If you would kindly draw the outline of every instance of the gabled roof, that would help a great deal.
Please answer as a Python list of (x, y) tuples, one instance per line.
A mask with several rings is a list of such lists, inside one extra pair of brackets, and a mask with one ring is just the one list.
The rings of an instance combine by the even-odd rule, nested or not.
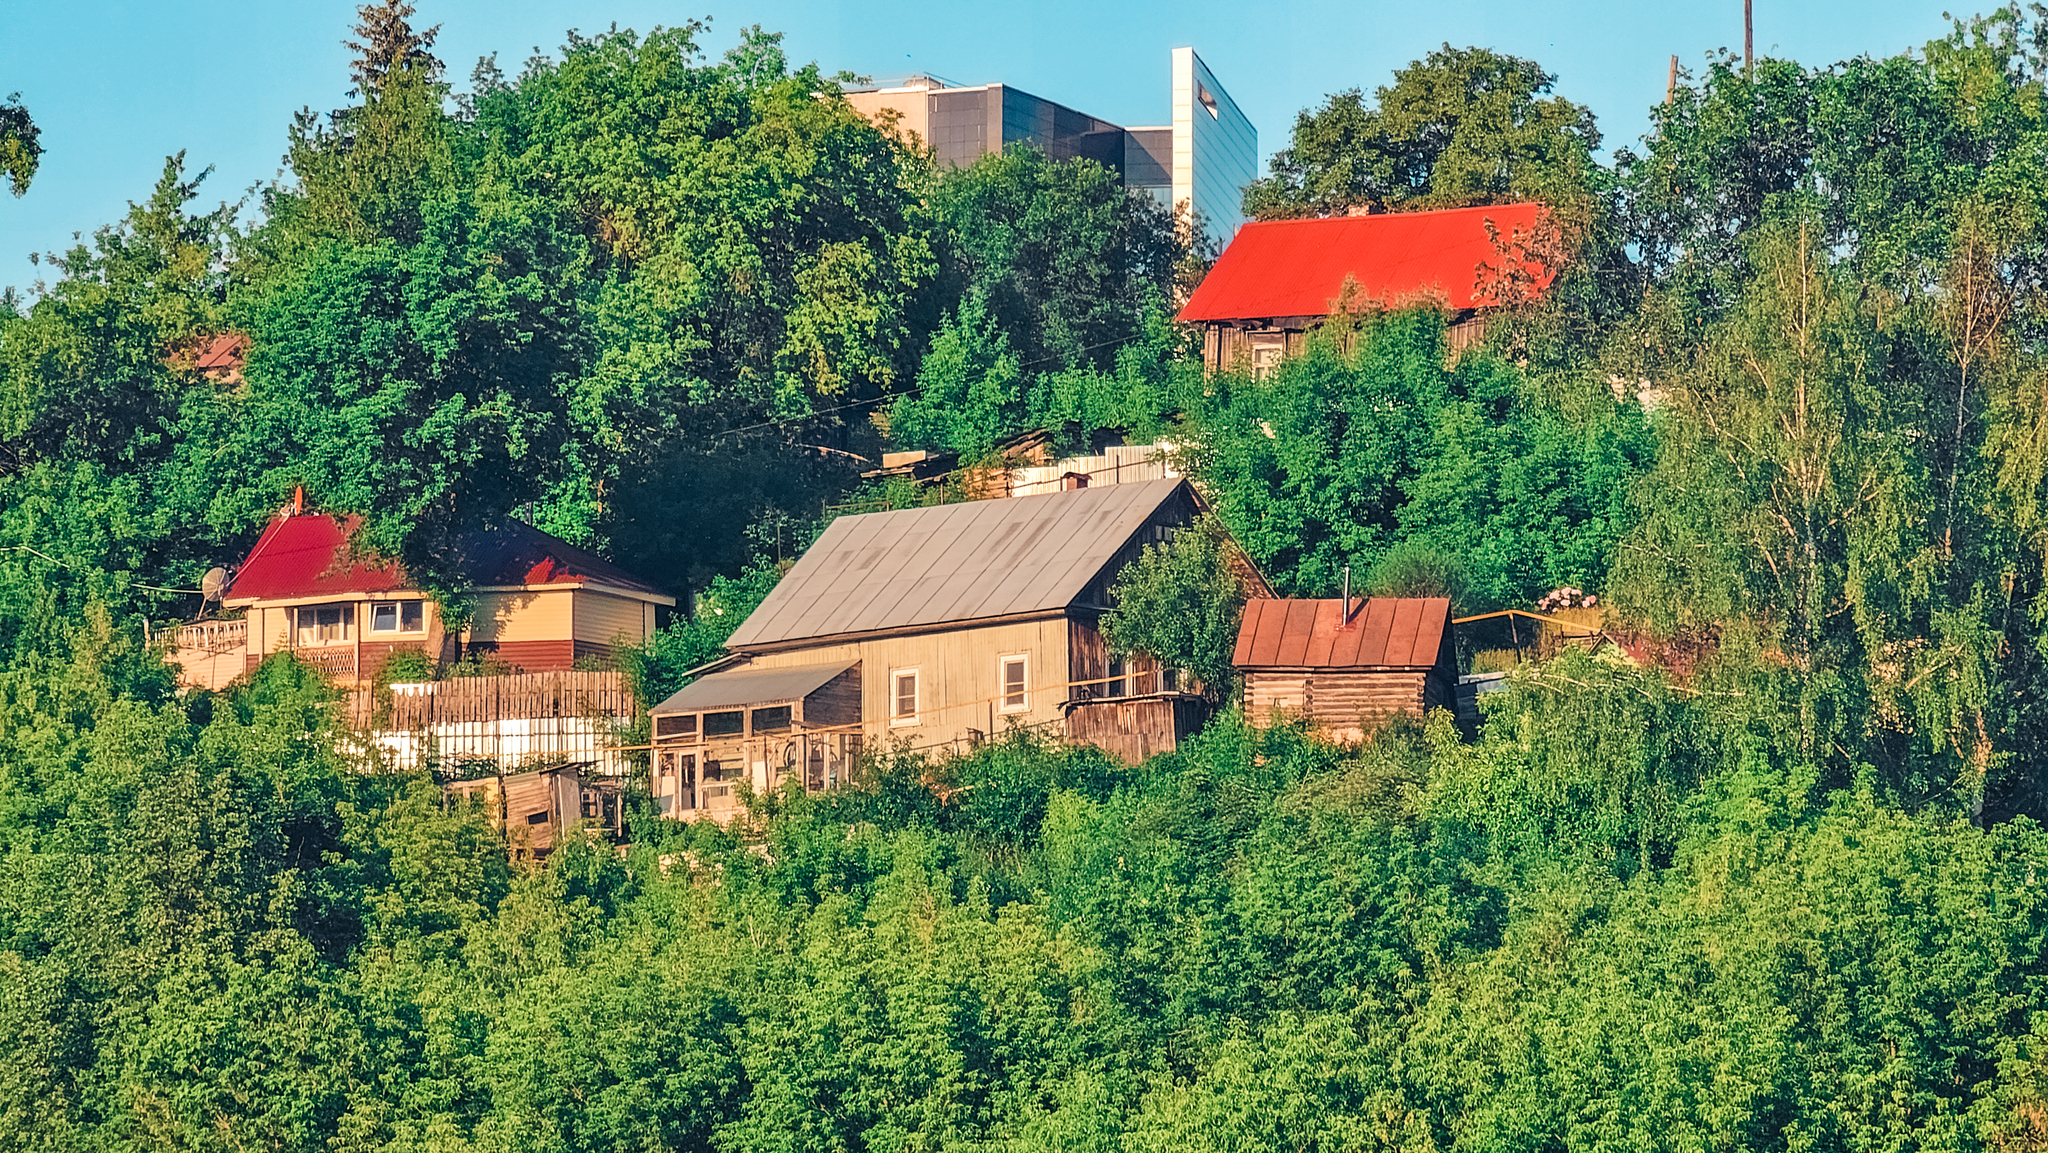
[[(1491, 220), (1504, 240), (1532, 228), (1544, 210), (1538, 204), (1525, 203), (1451, 210), (1247, 223), (1238, 232), (1178, 316), (1185, 322), (1328, 315), (1350, 277), (1365, 299), (1391, 303), (1426, 292), (1439, 292), (1454, 311), (1493, 304), (1476, 293), (1479, 266), (1503, 260), (1486, 233), (1485, 221)], [(1546, 270), (1539, 271), (1538, 288), (1547, 287), (1551, 278)]]
[(693, 682), (650, 710), (652, 716), (755, 706), (800, 700), (856, 665), (858, 660), (776, 668), (743, 669), (713, 674)]
[[(233, 603), (414, 590), (401, 567), (394, 563), (348, 559), (347, 541), (361, 526), (361, 517), (338, 518), (319, 513), (277, 516), (268, 526), (235, 574), (225, 601)], [(674, 603), (651, 584), (606, 561), (522, 523), (510, 522), (495, 531), (475, 534), (465, 542), (464, 570), (472, 586), (480, 588), (592, 582)]]
[(1441, 647), (1450, 637), (1450, 601), (1444, 598), (1371, 598), (1355, 605), (1346, 623), (1340, 599), (1253, 599), (1246, 604), (1232, 663), (1239, 668), (1380, 668), (1427, 669), (1436, 665)]
[(1194, 498), (1182, 479), (1091, 487), (1036, 496), (989, 500), (841, 517), (833, 522), (726, 644), (741, 651), (791, 642), (920, 626), (944, 625), (1062, 609), (1072, 604), (1143, 526), (1171, 501)]

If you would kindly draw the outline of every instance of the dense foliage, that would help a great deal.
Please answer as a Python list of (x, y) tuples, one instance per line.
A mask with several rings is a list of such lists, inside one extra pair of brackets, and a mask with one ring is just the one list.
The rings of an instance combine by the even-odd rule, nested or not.
[[(1203, 373), (1169, 316), (1195, 263), (1191, 225), (1121, 191), (1106, 169), (1018, 150), (942, 172), (917, 142), (865, 121), (758, 27), (716, 62), (697, 51), (702, 26), (580, 37), (508, 78), (487, 60), (458, 94), (401, 0), (364, 10), (348, 107), (289, 126), (290, 176), (245, 209), (203, 210), (181, 154), (125, 219), (58, 257), (48, 291), (0, 303), (0, 1025), (0, 1149), (541, 1150), (2035, 1148), (2048, 1141), (2047, 793), (2048, 337), (2048, 104), (2039, 11), (2000, 11), (1914, 53), (1822, 67), (1716, 58), (1681, 83), (1642, 144), (1595, 165), (1595, 125), (1535, 63), (1452, 48), (1306, 114), (1251, 207), (1279, 215), (1545, 198), (1559, 227), (1502, 241), (1501, 310), (1481, 344), (1452, 353), (1440, 312), (1360, 302), (1274, 371)], [(957, 759), (876, 748), (856, 785), (823, 796), (761, 796), (732, 828), (632, 816), (628, 851), (574, 841), (537, 867), (429, 778), (346, 757), (328, 687), (287, 656), (223, 693), (180, 692), (142, 623), (193, 611), (198, 574), (235, 555), (293, 486), (370, 522), (368, 545), (439, 577), (465, 529), (516, 513), (692, 596), (693, 610), (622, 661), (651, 700), (717, 654), (881, 447), (984, 454), (1036, 427), (1073, 446), (1106, 429), (1169, 442), (1215, 514), (1128, 571), (1107, 631), (1226, 692), (1239, 548), (1281, 592), (1442, 593), (1467, 610), (1532, 605), (1557, 586), (1594, 591), (1648, 665), (1574, 651), (1515, 671), (1471, 735), (1439, 715), (1347, 747), (1229, 710), (1180, 751), (1134, 767), (1021, 730)], [(242, 373), (199, 373), (198, 353), (228, 331), (252, 338)], [(1514, 277), (1532, 259), (1560, 272), (1542, 295)]]

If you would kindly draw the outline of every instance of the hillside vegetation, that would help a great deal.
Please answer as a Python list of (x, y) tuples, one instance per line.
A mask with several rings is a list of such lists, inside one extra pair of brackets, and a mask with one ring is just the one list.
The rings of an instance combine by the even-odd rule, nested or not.
[[(859, 117), (758, 27), (719, 61), (698, 52), (702, 26), (576, 38), (509, 77), (489, 60), (457, 91), (403, 3), (364, 9), (350, 105), (283, 127), (291, 173), (254, 203), (208, 210), (182, 154), (124, 218), (55, 260), (45, 290), (0, 307), (0, 1150), (1261, 1150), (2034, 1149), (2048, 1143), (2048, 787), (2048, 316), (2048, 37), (2036, 12), (1996, 12), (1914, 52), (1824, 66), (1714, 58), (1655, 112), (1652, 134), (1601, 159), (1596, 125), (1536, 63), (1451, 47), (1307, 112), (1247, 204), (1266, 217), (1544, 199), (1557, 226), (1509, 244), (1561, 273), (1452, 364), (1436, 310), (1360, 308), (1269, 377), (1201, 375), (1170, 308), (1206, 258), (1194, 229), (1092, 166), (1017, 150), (954, 173)], [(1588, 589), (1671, 660), (1671, 671), (1572, 653), (1516, 671), (1469, 742), (1441, 715), (1342, 748), (1298, 728), (1251, 729), (1230, 709), (1183, 750), (1133, 768), (1020, 731), (957, 759), (878, 750), (858, 784), (827, 796), (761, 796), (734, 829), (632, 818), (630, 852), (572, 843), (535, 868), (430, 779), (346, 760), (331, 688), (284, 656), (225, 693), (181, 692), (143, 628), (196, 612), (198, 575), (237, 556), (295, 486), (367, 523), (363, 544), (435, 582), (459, 616), (452, 548), (464, 531), (516, 513), (696, 599), (698, 608), (628, 660), (646, 695), (712, 654), (835, 503), (872, 495), (848, 456), (917, 446), (976, 455), (1035, 426), (1077, 445), (1105, 428), (1173, 440), (1231, 534), (1285, 593), (1332, 595), (1343, 568), (1441, 572), (1471, 608), (1525, 607), (1559, 585)], [(224, 331), (252, 338), (238, 378), (196, 372), (197, 351)], [(1185, 632), (1216, 634), (1212, 597)]]

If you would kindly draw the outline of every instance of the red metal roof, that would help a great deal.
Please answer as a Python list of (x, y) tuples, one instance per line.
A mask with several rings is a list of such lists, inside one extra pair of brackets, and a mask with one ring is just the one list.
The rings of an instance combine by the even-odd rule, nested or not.
[[(1485, 222), (1491, 219), (1504, 240), (1531, 229), (1544, 209), (1539, 204), (1525, 203), (1451, 210), (1248, 223), (1241, 228), (1178, 316), (1184, 323), (1329, 314), (1348, 277), (1355, 280), (1364, 298), (1390, 304), (1427, 292), (1440, 292), (1451, 309), (1469, 309), (1494, 303), (1476, 294), (1479, 265), (1501, 263), (1501, 257), (1488, 237)], [(1537, 289), (1547, 288), (1553, 275), (1538, 267)]]
[(246, 335), (238, 333), (226, 333), (214, 338), (198, 356), (195, 366), (202, 372), (239, 370), (250, 341)]
[[(412, 588), (398, 564), (348, 561), (345, 551), (347, 540), (360, 526), (361, 518), (312, 513), (275, 518), (235, 574), (227, 599), (238, 602), (405, 590)], [(470, 537), (465, 543), (464, 569), (473, 587), (493, 587), (594, 582), (621, 589), (662, 595), (655, 586), (604, 560), (522, 523), (510, 522), (502, 528)]]
[(272, 600), (336, 594), (381, 592), (407, 588), (403, 573), (399, 566), (341, 562), (346, 541), (360, 525), (360, 517), (341, 520), (321, 513), (277, 517), (265, 530), (236, 573), (228, 594), (229, 600)]
[(1340, 599), (1261, 599), (1250, 600), (1246, 605), (1232, 663), (1239, 668), (1394, 668), (1427, 669), (1437, 664), (1440, 650), (1450, 637), (1450, 601), (1444, 598), (1371, 598), (1355, 604), (1347, 624)]

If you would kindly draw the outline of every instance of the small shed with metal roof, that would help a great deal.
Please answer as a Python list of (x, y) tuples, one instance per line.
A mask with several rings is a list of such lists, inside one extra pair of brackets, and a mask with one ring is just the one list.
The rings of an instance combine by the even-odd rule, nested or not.
[(1398, 713), (1421, 716), (1431, 708), (1455, 708), (1458, 677), (1449, 599), (1442, 598), (1369, 598), (1361, 600), (1329, 599), (1258, 599), (1247, 603), (1232, 661), (1244, 676), (1247, 714), (1263, 723), (1283, 714), (1310, 717), (1339, 739), (1359, 739), (1366, 728)]

